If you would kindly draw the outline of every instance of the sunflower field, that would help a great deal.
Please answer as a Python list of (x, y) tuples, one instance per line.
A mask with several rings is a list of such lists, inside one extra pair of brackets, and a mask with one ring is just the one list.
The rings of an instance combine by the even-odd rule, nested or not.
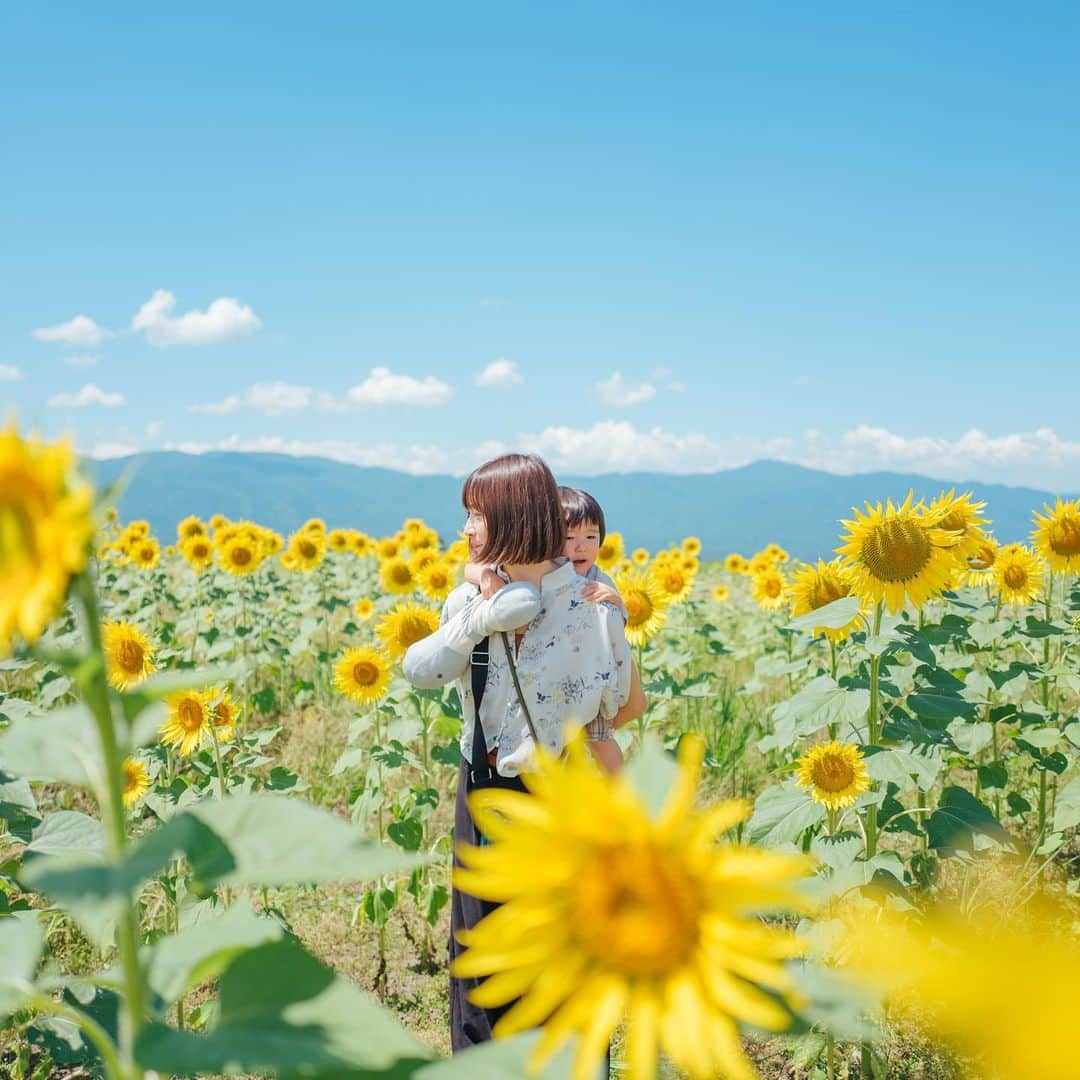
[[(528, 794), (484, 791), (473, 810), (491, 844), (454, 853), (451, 831), (462, 710), (454, 690), (416, 691), (400, 673), (405, 650), (437, 628), (442, 601), (461, 580), (468, 547), (410, 517), (392, 537), (307, 520), (288, 535), (222, 515), (181, 520), (174, 535), (155, 537), (146, 521), (118, 521), (113, 492), (92, 490), (68, 445), (27, 438), (12, 425), (0, 434), (0, 1074), (13, 1077), (273, 1076), (308, 1077), (596, 1076), (610, 1047), (611, 1070), (631, 1076), (1076, 1077), (1071, 1000), (1080, 979), (1080, 669), (1080, 501), (1034, 508), (1029, 536), (994, 539), (988, 507), (973, 493), (915, 493), (853, 509), (828, 560), (797, 564), (779, 543), (707, 563), (694, 536), (653, 553), (609, 533), (597, 561), (616, 581), (650, 708), (618, 735), (628, 763), (615, 779), (597, 770), (577, 738), (559, 760), (541, 754)], [(502, 906), (470, 934), (454, 973), (482, 979), (476, 1001), (509, 1005), (492, 1044), (449, 1058), (446, 1032), (448, 904), (451, 880)]]

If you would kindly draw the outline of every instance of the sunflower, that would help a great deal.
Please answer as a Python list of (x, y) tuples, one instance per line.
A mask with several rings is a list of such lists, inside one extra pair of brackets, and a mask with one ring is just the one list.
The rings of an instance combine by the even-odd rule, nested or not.
[(451, 567), (443, 560), (436, 558), (421, 569), (417, 576), (421, 590), (425, 596), (434, 601), (444, 601), (454, 587), (453, 573)]
[(625, 630), (627, 641), (633, 646), (644, 645), (660, 628), (666, 621), (666, 599), (657, 587), (650, 574), (642, 571), (632, 571), (619, 575), (615, 580), (616, 588), (622, 597), (627, 613), (627, 622)]
[(446, 562), (453, 566), (459, 566), (463, 565), (469, 561), (469, 546), (466, 540), (459, 538), (450, 544), (447, 548), (443, 556)]
[(341, 693), (358, 704), (369, 704), (380, 700), (388, 691), (391, 678), (391, 661), (381, 649), (364, 646), (350, 648), (337, 662), (334, 669), (334, 686)]
[[(310, 573), (322, 562), (325, 554), (326, 544), (325, 535), (315, 530), (305, 531), (301, 530), (290, 537), (287, 551), (292, 565), (287, 565), (287, 569), (296, 570), (303, 573)], [(281, 561), (285, 564), (284, 556)]]
[(1004, 602), (1016, 605), (1032, 604), (1041, 594), (1044, 586), (1044, 563), (1027, 547), (1021, 544), (1009, 544), (1000, 549), (991, 571), (995, 583)]
[(912, 505), (913, 495), (910, 491), (905, 501), (897, 508), (890, 498), (884, 508), (880, 502), (873, 506), (867, 501), (865, 514), (855, 509), (855, 519), (842, 521), (847, 530), (837, 551), (853, 570), (852, 591), (869, 604), (883, 600), (890, 613), (899, 613), (907, 599), (918, 609), (942, 589), (952, 574), (955, 562), (952, 550), (960, 539), (960, 534), (935, 527), (933, 519), (928, 519), (923, 504)]
[(354, 530), (350, 537), (350, 548), (355, 556), (363, 558), (368, 557), (374, 553), (374, 543), (371, 537), (360, 531)]
[(209, 520), (209, 525), (215, 534), (229, 523), (229, 519), (224, 515), (219, 513), (211, 516)]
[(157, 566), (160, 559), (161, 552), (159, 543), (155, 538), (147, 536), (136, 540), (129, 553), (129, 561), (143, 569), (152, 569)]
[(667, 603), (682, 603), (688, 600), (693, 589), (694, 579), (693, 574), (687, 571), (680, 562), (669, 560), (655, 565), (649, 575)]
[(206, 690), (185, 690), (171, 694), (165, 699), (169, 714), (160, 729), (161, 742), (167, 746), (176, 746), (181, 755), (188, 756), (196, 750), (205, 736), (210, 737), (212, 725), (210, 710), (211, 697)]
[(765, 610), (771, 611), (781, 609), (786, 602), (787, 582), (783, 574), (771, 565), (767, 569), (753, 575), (751, 581), (751, 592), (754, 600)]
[(712, 590), (711, 594), (714, 601), (721, 603), (725, 602), (729, 599), (730, 591), (727, 585), (720, 584), (715, 586)]
[(180, 545), (181, 554), (197, 574), (201, 573), (213, 562), (213, 548), (209, 539), (205, 536), (193, 536)]
[(140, 684), (154, 669), (153, 648), (144, 634), (134, 625), (127, 621), (105, 621), (102, 627), (102, 635), (108, 681), (117, 690), (124, 692)]
[(329, 549), (336, 552), (343, 552), (349, 549), (350, 543), (350, 539), (348, 531), (343, 529), (333, 529), (327, 535), (327, 540)]
[(994, 566), (1000, 547), (996, 540), (991, 535), (987, 535), (982, 538), (976, 550), (967, 557), (967, 572), (963, 576), (964, 584), (976, 588), (993, 583), (993, 577), (990, 572)]
[(376, 633), (390, 657), (396, 661), (402, 659), (410, 646), (434, 632), (439, 626), (439, 613), (431, 608), (415, 603), (399, 603), (377, 623)]
[(301, 527), (299, 531), (303, 533), (314, 535), (319, 535), (325, 538), (326, 528), (325, 522), (319, 518), (309, 518)]
[(124, 786), (122, 794), (122, 799), (124, 807), (130, 807), (139, 801), (151, 787), (149, 776), (145, 764), (139, 759), (128, 757), (123, 760), (122, 769), (124, 780)]
[(516, 1002), (495, 1024), (497, 1038), (542, 1024), (543, 1032), (528, 1066), (535, 1071), (572, 1035), (581, 1035), (572, 1075), (593, 1076), (617, 1024), (626, 1017), (628, 1074), (631, 1080), (654, 1076), (659, 1051), (666, 1053), (678, 1069), (695, 1077), (754, 1075), (740, 1045), (739, 1022), (775, 1031), (787, 1028), (791, 1016), (782, 1003), (796, 999), (796, 986), (784, 961), (805, 951), (792, 930), (758, 920), (757, 913), (808, 908), (796, 888), (808, 865), (800, 856), (723, 843), (718, 838), (749, 815), (748, 804), (730, 799), (697, 814), (692, 809), (705, 748), (697, 736), (684, 736), (679, 747), (679, 773), (660, 811), (652, 813), (624, 778), (607, 776), (590, 764), (579, 735), (561, 761), (542, 751), (538, 771), (523, 777), (531, 794), (487, 788), (469, 796), (471, 812), (489, 844), (457, 847), (462, 866), (453, 873), (456, 888), (502, 905), (459, 939), (467, 950), (455, 960), (451, 973), (461, 978), (487, 978), (469, 996), (485, 1008)]
[(375, 542), (376, 553), (380, 560), (388, 560), (399, 556), (402, 546), (396, 537), (385, 537)]
[(261, 545), (243, 533), (233, 537), (218, 547), (218, 560), (222, 568), (232, 576), (245, 577), (255, 572), (263, 559)]
[(605, 539), (599, 546), (596, 558), (596, 563), (601, 569), (606, 570), (610, 569), (623, 558), (624, 550), (623, 539), (620, 533), (615, 532), (606, 534)]
[(1052, 571), (1072, 572), (1080, 569), (1080, 499), (1066, 502), (1059, 497), (1054, 508), (1044, 503), (1045, 514), (1034, 513), (1033, 517), (1036, 527), (1032, 534), (1035, 549), (1048, 563)]
[(384, 590), (392, 594), (403, 595), (411, 593), (416, 589), (416, 581), (412, 570), (405, 559), (397, 557), (383, 562), (380, 567), (380, 581)]
[(209, 720), (214, 734), (219, 742), (227, 742), (234, 734), (239, 718), (239, 709), (232, 699), (228, 688), (213, 687), (206, 689), (206, 699), (209, 704)]
[(642, 567), (648, 565), (650, 558), (650, 554), (648, 550), (642, 547), (637, 547), (632, 553), (631, 560), (635, 566)]
[(438, 533), (432, 529), (425, 527), (407, 534), (407, 546), (412, 553), (430, 550), (437, 550), (439, 543)]
[(364, 597), (358, 600), (354, 608), (354, 613), (363, 621), (368, 621), (374, 613), (375, 609), (375, 603), (369, 598)]
[(35, 439), (22, 440), (12, 423), (0, 435), (0, 657), (10, 652), (12, 636), (16, 631), (31, 644), (61, 610), (70, 578), (84, 570), (94, 529), (92, 515), (93, 489), (74, 474), (75, 455), (66, 441), (46, 445)]
[(807, 788), (811, 797), (832, 812), (854, 804), (857, 797), (869, 789), (869, 779), (861, 752), (855, 745), (835, 742), (813, 746), (799, 758), (797, 784)]
[[(819, 558), (817, 564), (804, 566), (796, 572), (788, 586), (787, 598), (791, 606), (791, 614), (796, 617), (805, 615), (851, 594), (851, 573), (837, 557), (827, 564)], [(822, 634), (832, 641), (843, 641), (854, 631), (860, 620), (858, 613), (842, 628), (815, 627), (812, 635)]]
[(688, 536), (682, 540), (681, 545), (682, 550), (688, 554), (695, 556), (699, 555), (702, 549), (702, 541), (696, 536)]
[(752, 555), (748, 563), (748, 573), (752, 577), (765, 572), (774, 568), (776, 564), (776, 560), (764, 549)]
[(976, 502), (972, 493), (968, 492), (956, 497), (954, 488), (941, 493), (931, 502), (927, 511), (927, 518), (935, 527), (959, 534), (953, 550), (955, 557), (966, 570), (968, 557), (976, 552), (985, 535), (980, 527), (989, 520), (980, 516), (986, 505), (985, 501)]
[(790, 558), (789, 554), (782, 546), (774, 542), (768, 545), (764, 550), (775, 563), (786, 564)]
[(264, 529), (261, 534), (261, 538), (263, 543), (264, 557), (268, 557), (281, 551), (284, 545), (284, 539), (280, 534), (271, 529)]
[(207, 526), (201, 519), (194, 515), (190, 515), (178, 523), (177, 528), (177, 541), (182, 544), (186, 540), (198, 536), (207, 536)]
[(727, 555), (724, 560), (724, 569), (730, 573), (737, 574), (742, 574), (746, 572), (747, 561), (743, 555), (733, 552)]
[(140, 519), (128, 523), (125, 529), (126, 535), (132, 539), (140, 539), (150, 534), (150, 526), (148, 521)]
[(410, 569), (415, 576), (419, 576), (420, 572), (431, 563), (440, 559), (437, 550), (432, 548), (426, 548), (418, 551), (410, 557), (408, 561)]

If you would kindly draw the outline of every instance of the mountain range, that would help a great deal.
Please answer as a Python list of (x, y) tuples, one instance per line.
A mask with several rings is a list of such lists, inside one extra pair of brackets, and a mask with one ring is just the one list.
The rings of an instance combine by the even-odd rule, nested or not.
[[(983, 483), (947, 483), (918, 475), (887, 472), (841, 475), (764, 459), (742, 467), (706, 474), (681, 475), (643, 472), (581, 477), (559, 475), (560, 482), (590, 490), (604, 508), (609, 530), (620, 530), (629, 546), (643, 546), (652, 550), (689, 535), (701, 537), (703, 558), (720, 558), (733, 549), (749, 555), (774, 539), (799, 558), (831, 557), (841, 531), (839, 522), (867, 500), (902, 500), (910, 489), (928, 498), (944, 489), (971, 490), (988, 504), (985, 513), (998, 540), (1026, 539), (1031, 530), (1031, 513), (1054, 496), (1040, 490)], [(395, 532), (406, 517), (421, 516), (447, 539), (462, 527), (461, 478), (435, 475), (419, 476), (382, 468), (360, 467), (321, 458), (259, 453), (213, 452), (197, 455), (159, 450), (128, 458), (86, 462), (99, 487), (122, 477), (126, 484), (116, 502), (122, 519), (145, 518), (163, 542), (172, 542), (177, 522), (190, 513), (206, 518), (218, 511), (233, 519), (249, 518), (287, 534), (310, 517), (322, 517), (330, 527), (355, 527), (377, 536)]]

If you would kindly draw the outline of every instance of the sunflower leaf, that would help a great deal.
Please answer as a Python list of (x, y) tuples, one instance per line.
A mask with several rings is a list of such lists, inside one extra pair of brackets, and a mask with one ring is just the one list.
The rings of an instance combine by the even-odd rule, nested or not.
[(4, 957), (0, 969), (0, 1018), (17, 1009), (24, 995), (26, 985), (33, 983), (44, 940), (36, 912), (23, 910), (0, 920), (0, 957)]
[(792, 619), (787, 625), (786, 629), (794, 631), (812, 631), (820, 627), (827, 629), (842, 629), (858, 614), (861, 604), (858, 598), (853, 596), (846, 596), (831, 602), (807, 614)]
[(826, 817), (825, 807), (811, 798), (807, 791), (797, 786), (793, 780), (767, 789), (756, 799), (753, 813), (747, 824), (747, 835), (750, 841), (770, 846), (796, 842), (805, 830), (824, 821)]

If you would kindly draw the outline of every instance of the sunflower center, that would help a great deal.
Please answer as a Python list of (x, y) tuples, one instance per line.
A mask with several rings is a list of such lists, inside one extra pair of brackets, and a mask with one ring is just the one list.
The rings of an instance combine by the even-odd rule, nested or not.
[(827, 755), (822, 757), (814, 763), (812, 773), (814, 785), (818, 788), (828, 792), (838, 792), (846, 789), (855, 781), (855, 774), (854, 769), (850, 762), (841, 757), (833, 755)]
[(141, 771), (138, 766), (131, 762), (123, 761), (122, 767), (125, 777), (125, 794), (129, 794), (137, 789), (141, 776)]
[(441, 572), (432, 572), (429, 577), (430, 586), (435, 589), (444, 589), (448, 583), (447, 576)]
[(598, 558), (608, 560), (612, 559), (614, 556), (614, 550), (613, 546), (606, 544), (602, 544), (598, 550)]
[(431, 632), (431, 628), (426, 623), (419, 619), (411, 618), (402, 622), (399, 633), (399, 641), (406, 648), (428, 636)]
[(227, 727), (232, 725), (232, 712), (229, 706), (223, 700), (215, 706), (212, 713), (212, 721), (216, 727)]
[(0, 566), (5, 574), (10, 573), (16, 566), (33, 561), (36, 548), (36, 535), (32, 520), (25, 507), (19, 503), (2, 503), (0, 507)]
[(1080, 520), (1073, 518), (1064, 518), (1053, 525), (1049, 533), (1049, 545), (1056, 554), (1065, 557), (1072, 557), (1080, 554)]
[(966, 533), (967, 529), (967, 522), (963, 514), (957, 510), (953, 510), (944, 514), (937, 522), (937, 527), (947, 531), (952, 531)]
[(180, 726), (189, 734), (197, 732), (202, 728), (204, 721), (204, 714), (201, 705), (192, 698), (186, 698), (179, 706), (177, 713), (177, 719)]
[(115, 655), (121, 669), (129, 674), (142, 674), (144, 662), (144, 650), (138, 642), (128, 639), (119, 643)]
[(895, 519), (886, 521), (874, 527), (862, 545), (861, 560), (876, 580), (886, 582), (903, 582), (917, 577), (930, 561), (933, 548), (923, 528), (914, 521)]
[(992, 548), (988, 546), (984, 546), (979, 548), (976, 554), (969, 560), (970, 564), (973, 569), (988, 569), (995, 563), (995, 554)]
[(764, 583), (764, 591), (769, 598), (774, 599), (778, 598), (782, 592), (783, 584), (779, 578), (775, 577), (769, 577)]
[(317, 547), (312, 541), (305, 539), (301, 539), (298, 543), (298, 550), (301, 556), (306, 559), (311, 559), (315, 557), (317, 553)]
[(640, 625), (647, 621), (652, 613), (653, 607), (648, 598), (639, 592), (629, 592), (624, 600), (628, 617), (628, 625), (635, 627)]
[(253, 553), (248, 547), (238, 546), (231, 550), (230, 557), (233, 565), (241, 567), (249, 565), (253, 558)]
[(681, 591), (685, 584), (683, 575), (678, 571), (670, 571), (665, 574), (664, 581), (665, 590), (670, 593), (677, 593)]
[(655, 977), (683, 965), (696, 944), (702, 904), (699, 886), (669, 854), (649, 846), (616, 847), (601, 851), (588, 864), (575, 885), (573, 923), (581, 935), (583, 945), (615, 969), (632, 976)]
[(808, 602), (811, 610), (816, 610), (848, 595), (847, 591), (841, 583), (828, 577), (820, 576), (811, 585), (808, 595)]
[(402, 564), (392, 566), (391, 574), (391, 578), (395, 584), (400, 585), (408, 584), (411, 580), (411, 571), (409, 567)]
[(353, 665), (352, 674), (355, 683), (360, 686), (372, 686), (377, 682), (380, 674), (377, 666), (370, 661), (364, 660)]
[(1003, 576), (1003, 580), (1008, 587), (1015, 590), (1023, 588), (1027, 582), (1027, 574), (1023, 567), (1014, 564), (1006, 567)]

